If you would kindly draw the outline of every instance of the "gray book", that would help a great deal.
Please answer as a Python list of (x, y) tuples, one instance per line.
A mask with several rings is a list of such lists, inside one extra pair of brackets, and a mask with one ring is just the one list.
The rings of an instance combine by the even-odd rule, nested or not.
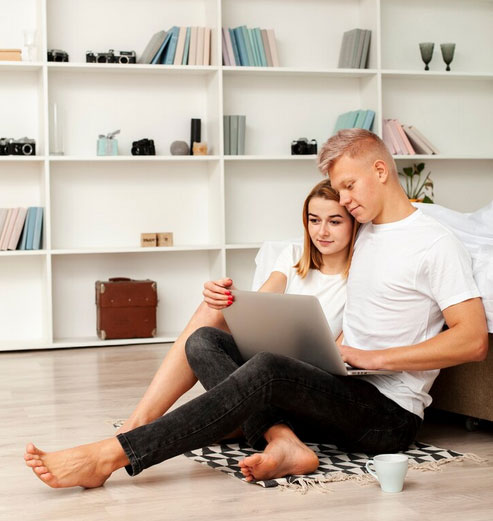
[(359, 65), (360, 66), (358, 67), (363, 69), (368, 68), (369, 58), (369, 52), (371, 37), (371, 30), (366, 30), (365, 32), (364, 39), (363, 48)]
[(344, 51), (342, 68), (351, 68), (352, 58), (356, 35), (357, 33), (357, 29), (354, 29), (347, 32), (347, 40), (346, 47)]
[[(360, 48), (360, 41), (362, 40), (363, 32), (361, 29), (355, 29), (355, 34), (352, 47), (352, 53), (350, 59), (349, 68), (359, 68), (359, 57), (358, 53)], [(361, 49), (362, 51), (362, 44)]]
[(366, 32), (366, 30), (362, 30), (359, 33), (358, 46), (357, 44), (356, 57), (354, 62), (352, 65), (353, 68), (360, 68), (360, 65), (362, 57)]
[(166, 31), (163, 30), (153, 35), (144, 50), (138, 61), (139, 64), (150, 64), (166, 38)]
[(223, 124), (224, 144), (224, 155), (230, 155), (230, 116), (224, 115), (223, 118)]
[(346, 60), (349, 35), (348, 31), (343, 34), (343, 37), (341, 45), (339, 57), (338, 68), (344, 68), (344, 64)]
[(246, 121), (246, 115), (239, 115), (238, 118), (238, 155), (244, 155), (245, 153), (245, 143)]
[(230, 155), (238, 155), (238, 116), (233, 114), (230, 118)]

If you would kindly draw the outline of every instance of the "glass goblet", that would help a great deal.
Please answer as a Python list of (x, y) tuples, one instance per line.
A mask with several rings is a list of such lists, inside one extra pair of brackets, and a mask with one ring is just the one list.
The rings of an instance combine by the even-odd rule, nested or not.
[(450, 71), (450, 64), (452, 61), (454, 56), (455, 48), (456, 43), (441, 43), (440, 46), (443, 59), (447, 66), (445, 71)]
[(427, 71), (429, 70), (429, 66), (428, 65), (430, 62), (432, 58), (434, 47), (434, 43), (432, 42), (421, 42), (423, 43), (419, 43), (420, 53), (421, 51), (421, 57), (423, 61), (425, 64), (425, 69), (423, 69)]

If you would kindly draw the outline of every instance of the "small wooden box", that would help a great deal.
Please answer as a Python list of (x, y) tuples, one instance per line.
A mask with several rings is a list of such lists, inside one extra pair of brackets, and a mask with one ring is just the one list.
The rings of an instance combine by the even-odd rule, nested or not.
[(164, 232), (162, 233), (157, 233), (157, 247), (173, 246), (173, 233), (171, 232)]
[(155, 233), (142, 233), (141, 236), (141, 247), (156, 247), (157, 245), (157, 237)]
[(22, 51), (19, 49), (0, 49), (0, 61), (21, 61), (22, 59)]

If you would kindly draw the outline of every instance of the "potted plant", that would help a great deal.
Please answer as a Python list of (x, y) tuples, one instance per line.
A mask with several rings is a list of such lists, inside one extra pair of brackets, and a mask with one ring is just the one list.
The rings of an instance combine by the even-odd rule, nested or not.
[(403, 187), (410, 201), (414, 202), (433, 203), (432, 197), (434, 197), (433, 188), (433, 182), (430, 177), (431, 171), (423, 179), (422, 174), (425, 167), (424, 163), (415, 164), (411, 167), (407, 167), (403, 168), (403, 172), (398, 172), (400, 176), (405, 179), (405, 187), (403, 184)]

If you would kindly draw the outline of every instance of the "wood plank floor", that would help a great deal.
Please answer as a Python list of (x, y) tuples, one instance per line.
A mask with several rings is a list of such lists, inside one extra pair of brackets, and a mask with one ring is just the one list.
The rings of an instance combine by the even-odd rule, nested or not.
[[(266, 489), (239, 481), (180, 456), (145, 471), (135, 478), (130, 478), (123, 469), (116, 472), (102, 488), (89, 490), (77, 489), (52, 490), (40, 482), (24, 464), (22, 457), (26, 442), (33, 441), (43, 450), (55, 450), (110, 437), (115, 433), (108, 420), (125, 417), (130, 412), (157, 368), (168, 345), (127, 346), (0, 354), (0, 397), (2, 422), (0, 429), (0, 519), (5, 521), (110, 520), (182, 520), (213, 519), (298, 520), (345, 519), (423, 521), (443, 519), (449, 521), (491, 521), (493, 517), (493, 431), (489, 423), (477, 432), (466, 432), (461, 422), (435, 415), (425, 422), (418, 439), (438, 446), (476, 454), (489, 460), (486, 464), (461, 462), (445, 465), (440, 472), (409, 471), (403, 494), (383, 494), (376, 483), (363, 487), (351, 482), (334, 483), (327, 494), (312, 491), (305, 495), (295, 492)], [(197, 385), (181, 401), (188, 400), (202, 391)]]

